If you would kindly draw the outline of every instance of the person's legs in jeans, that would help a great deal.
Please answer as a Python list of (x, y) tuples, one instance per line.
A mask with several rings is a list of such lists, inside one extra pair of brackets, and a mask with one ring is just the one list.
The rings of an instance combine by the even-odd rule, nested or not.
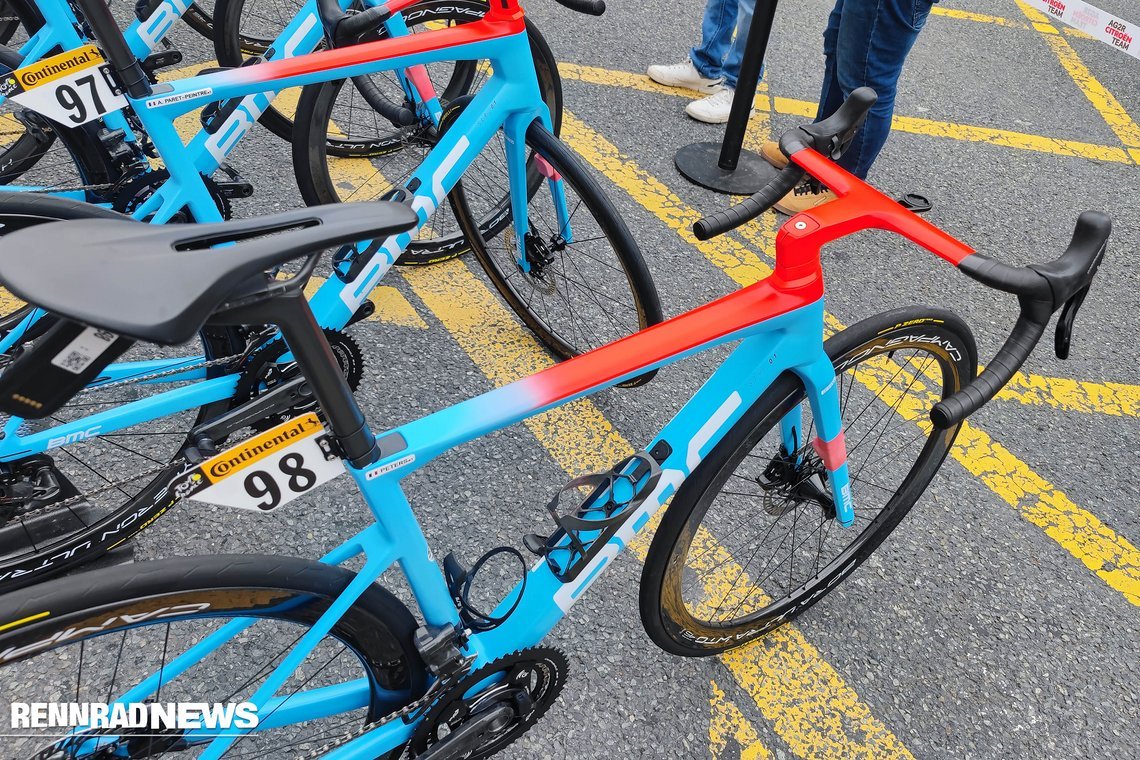
[[(737, 24), (738, 0), (708, 0), (702, 20), (700, 44), (690, 50), (690, 59), (701, 76), (711, 80), (724, 76), (724, 59), (731, 45), (733, 32)], [(743, 0), (754, 6), (755, 0)]]
[(746, 41), (754, 12), (756, 0), (738, 0), (735, 26), (736, 35), (724, 59), (722, 71), (725, 78), (724, 86), (732, 89), (736, 87), (745, 50)]
[(870, 86), (878, 95), (878, 100), (839, 163), (858, 177), (865, 178), (872, 164), (884, 145), (889, 134), (899, 76), (906, 58), (925, 22), (934, 0), (838, 0), (824, 35), (825, 74), (817, 120), (825, 118), (835, 111), (851, 92), (861, 86)]

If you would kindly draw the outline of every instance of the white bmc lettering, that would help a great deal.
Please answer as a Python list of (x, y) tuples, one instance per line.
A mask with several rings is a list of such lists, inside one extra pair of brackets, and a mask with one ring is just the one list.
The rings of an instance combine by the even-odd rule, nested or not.
[(165, 0), (154, 12), (154, 13), (139, 26), (138, 33), (149, 49), (154, 50), (178, 18), (188, 10), (192, 0)]
[(49, 449), (71, 444), (80, 441), (95, 437), (100, 433), (101, 426), (97, 425), (82, 431), (75, 431), (66, 435), (49, 439), (47, 447)]

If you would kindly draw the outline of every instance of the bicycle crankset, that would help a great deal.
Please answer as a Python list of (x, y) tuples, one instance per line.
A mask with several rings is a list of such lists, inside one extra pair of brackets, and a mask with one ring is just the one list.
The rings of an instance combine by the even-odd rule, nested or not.
[[(276, 340), (254, 352), (247, 361), (234, 392), (235, 407), (247, 402), (264, 392), (296, 376), (299, 371), (294, 361), (280, 362), (281, 357), (289, 351), (282, 340)], [(355, 340), (343, 332), (325, 329), (324, 334), (351, 390), (356, 391), (362, 379), (364, 370), (364, 355)], [(317, 403), (313, 401), (275, 412), (250, 426), (260, 432), (313, 409)]]
[[(427, 760), (476, 760), (493, 755), (507, 746), (533, 726), (549, 708), (564, 687), (568, 670), (568, 660), (558, 649), (534, 646), (497, 659), (469, 674), (440, 697), (430, 709), (405, 750), (403, 757)], [(477, 691), (475, 687), (490, 679), (490, 684)]]
[[(168, 170), (162, 168), (156, 170), (139, 173), (120, 182), (112, 196), (112, 209), (125, 214), (132, 214), (170, 178)], [(210, 177), (203, 175), (202, 179), (212, 199), (222, 214), (223, 219), (232, 219), (232, 208), (228, 198), (224, 195), (216, 182)], [(188, 208), (184, 208), (171, 218), (170, 223), (189, 223), (195, 221)]]

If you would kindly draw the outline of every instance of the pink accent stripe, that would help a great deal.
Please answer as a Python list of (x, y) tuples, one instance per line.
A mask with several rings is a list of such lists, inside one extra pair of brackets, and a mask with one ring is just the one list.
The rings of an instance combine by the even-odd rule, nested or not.
[(828, 471), (834, 472), (846, 462), (845, 435), (841, 431), (832, 441), (824, 442), (818, 437), (813, 440), (813, 448), (820, 457)]
[(435, 89), (431, 81), (425, 66), (421, 65), (416, 65), (406, 69), (409, 78), (415, 87), (421, 99), (426, 103), (437, 96)]
[(555, 180), (562, 180), (561, 176), (546, 159), (541, 156), (535, 155), (536, 165), (540, 174), (548, 179)]

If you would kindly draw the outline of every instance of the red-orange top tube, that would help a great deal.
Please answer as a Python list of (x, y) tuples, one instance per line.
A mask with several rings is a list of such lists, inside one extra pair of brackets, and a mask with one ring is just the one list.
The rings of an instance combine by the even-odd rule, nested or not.
[(839, 238), (866, 229), (884, 229), (901, 235), (956, 266), (976, 250), (926, 221), (814, 150), (805, 148), (793, 154), (790, 159), (836, 194), (837, 199), (792, 217), (781, 228), (777, 237), (777, 276), (789, 282), (810, 275), (819, 267), (819, 251), (822, 246)]
[[(507, 36), (525, 31), (523, 11), (516, 0), (491, 0), (488, 12), (479, 20), (452, 27), (399, 37), (352, 45), (269, 62), (241, 69), (242, 76), (254, 81), (267, 81), (413, 54)], [(394, 0), (387, 5), (394, 11), (405, 8), (419, 0)]]

